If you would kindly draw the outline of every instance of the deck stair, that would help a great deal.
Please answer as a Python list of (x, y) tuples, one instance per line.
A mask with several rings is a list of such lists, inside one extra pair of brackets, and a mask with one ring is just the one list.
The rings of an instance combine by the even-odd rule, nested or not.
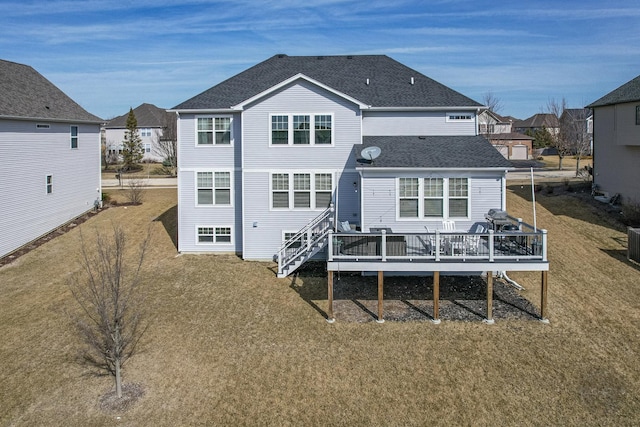
[(278, 268), (277, 277), (283, 278), (294, 272), (307, 261), (322, 250), (326, 248), (329, 231), (333, 229), (334, 221), (334, 207), (333, 204), (331, 206), (307, 224), (299, 231), (285, 242), (279, 250), (276, 256), (278, 264)]

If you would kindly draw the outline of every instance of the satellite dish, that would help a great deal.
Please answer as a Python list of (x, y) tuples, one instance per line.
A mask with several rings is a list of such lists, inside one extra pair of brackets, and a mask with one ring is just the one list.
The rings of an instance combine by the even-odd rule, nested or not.
[(371, 146), (366, 148), (361, 151), (361, 156), (367, 160), (372, 161), (376, 159), (381, 153), (381, 149), (379, 147), (375, 146)]

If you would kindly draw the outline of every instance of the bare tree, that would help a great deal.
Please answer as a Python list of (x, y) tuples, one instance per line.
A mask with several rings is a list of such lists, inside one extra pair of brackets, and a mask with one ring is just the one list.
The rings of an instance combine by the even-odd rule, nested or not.
[(483, 96), (483, 103), (487, 108), (495, 113), (499, 113), (503, 107), (502, 102), (499, 98), (494, 95), (492, 91), (487, 91)]
[(175, 115), (167, 112), (165, 115), (162, 131), (156, 130), (154, 137), (155, 143), (151, 145), (153, 146), (154, 154), (162, 158), (164, 167), (169, 168), (169, 172), (172, 176), (176, 176), (177, 162), (177, 120)]
[(145, 190), (145, 181), (142, 179), (136, 177), (128, 179), (127, 184), (126, 196), (130, 203), (134, 205), (138, 205), (142, 203), (144, 198)]
[(560, 102), (552, 98), (547, 102), (547, 112), (555, 116), (556, 122), (558, 127), (556, 131), (550, 132), (551, 145), (557, 150), (557, 154), (559, 158), (559, 164), (558, 169), (563, 170), (563, 160), (567, 155), (571, 154), (571, 144), (566, 129), (562, 129), (560, 125), (560, 119), (564, 111), (567, 107), (566, 99), (563, 97)]
[(73, 317), (74, 324), (85, 345), (82, 355), (83, 359), (94, 367), (107, 372), (114, 377), (117, 397), (122, 399), (122, 369), (126, 361), (135, 354), (138, 344), (148, 325), (144, 320), (142, 312), (143, 296), (140, 288), (141, 280), (141, 269), (150, 237), (148, 232), (137, 253), (133, 255), (127, 251), (127, 242), (124, 231), (117, 226), (113, 226), (113, 236), (106, 236), (96, 230), (95, 244), (91, 245), (81, 236), (81, 271), (70, 278), (69, 285), (75, 299), (82, 309), (80, 314)]
[(591, 140), (587, 120), (587, 109), (566, 109), (561, 117), (560, 124), (561, 133), (563, 133), (573, 154), (576, 156), (576, 177), (580, 172), (580, 160), (589, 153), (591, 145)]

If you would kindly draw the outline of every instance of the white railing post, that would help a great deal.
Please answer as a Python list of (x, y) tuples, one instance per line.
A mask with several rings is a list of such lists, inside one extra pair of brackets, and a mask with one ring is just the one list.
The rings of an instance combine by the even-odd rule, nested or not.
[(328, 261), (333, 261), (333, 230), (330, 229), (328, 232)]
[(312, 240), (311, 242), (312, 234), (312, 227), (307, 228), (306, 237), (307, 243), (306, 241), (307, 251), (309, 251), (311, 250)]
[(435, 258), (436, 262), (440, 261), (440, 234), (439, 230), (436, 230), (435, 233)]
[(541, 230), (542, 234), (542, 261), (546, 262), (547, 260), (547, 232), (546, 228)]
[(521, 231), (522, 231), (522, 218), (517, 218), (517, 222), (518, 230)]
[(493, 262), (494, 260), (494, 230), (489, 230), (489, 262)]
[(381, 252), (382, 261), (385, 262), (386, 260), (386, 230), (382, 229), (381, 232), (381, 247), (380, 254)]

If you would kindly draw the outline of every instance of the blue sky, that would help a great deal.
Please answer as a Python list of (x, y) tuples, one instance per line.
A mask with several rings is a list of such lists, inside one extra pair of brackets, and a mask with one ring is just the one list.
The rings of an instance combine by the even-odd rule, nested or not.
[(108, 120), (146, 102), (168, 109), (274, 54), (307, 55), (385, 54), (478, 101), (489, 91), (503, 103), (500, 113), (523, 119), (544, 109), (550, 98), (566, 98), (570, 107), (582, 107), (640, 74), (640, 0), (616, 1), (529, 1), (525, 2), (436, 0), (432, 1), (268, 0), (237, 0), (230, 2), (195, 0), (70, 0), (0, 1), (0, 58), (30, 65), (92, 113)]

